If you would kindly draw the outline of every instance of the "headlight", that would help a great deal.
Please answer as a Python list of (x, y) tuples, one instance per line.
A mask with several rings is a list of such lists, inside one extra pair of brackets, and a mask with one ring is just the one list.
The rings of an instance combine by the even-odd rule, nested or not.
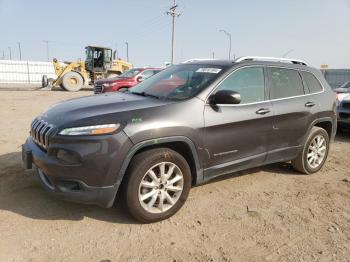
[(59, 135), (73, 136), (84, 135), (98, 135), (109, 134), (115, 132), (120, 126), (120, 124), (106, 124), (104, 125), (87, 126), (79, 127), (65, 128), (59, 132)]
[(103, 86), (106, 87), (110, 87), (115, 86), (119, 83), (115, 83), (111, 82), (113, 83), (104, 83)]

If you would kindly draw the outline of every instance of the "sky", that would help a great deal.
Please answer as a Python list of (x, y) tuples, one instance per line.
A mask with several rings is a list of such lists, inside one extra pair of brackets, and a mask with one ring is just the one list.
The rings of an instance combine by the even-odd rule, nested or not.
[[(223, 29), (232, 34), (232, 57), (251, 55), (280, 57), (288, 52), (287, 57), (302, 59), (316, 68), (325, 63), (331, 68), (350, 68), (350, 0), (181, 0), (177, 0), (180, 17), (176, 20), (175, 63), (194, 58), (212, 58), (227, 59), (229, 43), (226, 35), (218, 30)], [(79, 58), (84, 59), (84, 46), (91, 44), (107, 46), (118, 50), (119, 57), (126, 59), (126, 40), (129, 44), (129, 59), (136, 66), (162, 66), (171, 59), (171, 18), (165, 13), (172, 4), (172, 0), (129, 0), (125, 1), (111, 0), (55, 0), (0, 0), (0, 58), (9, 58), (9, 46), (12, 52), (12, 59), (19, 59), (18, 42), (21, 43), (23, 60), (47, 61), (45, 41), (49, 41), (49, 56), (64, 61), (72, 61)]]

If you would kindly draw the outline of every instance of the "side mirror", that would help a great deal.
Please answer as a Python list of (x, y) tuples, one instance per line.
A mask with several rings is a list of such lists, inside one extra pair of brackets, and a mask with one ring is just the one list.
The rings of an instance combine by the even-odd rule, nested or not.
[(146, 79), (142, 76), (138, 76), (136, 79), (137, 82), (141, 82), (145, 80)]
[(239, 104), (241, 101), (241, 97), (239, 93), (235, 91), (229, 90), (221, 90), (216, 92), (209, 97), (209, 100), (210, 104), (214, 105), (221, 104)]

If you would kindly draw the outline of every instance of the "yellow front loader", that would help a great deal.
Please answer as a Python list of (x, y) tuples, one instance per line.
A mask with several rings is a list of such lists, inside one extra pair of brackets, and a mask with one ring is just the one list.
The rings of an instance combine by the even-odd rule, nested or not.
[(57, 79), (47, 79), (47, 76), (43, 76), (42, 83), (42, 87), (51, 86), (59, 86), (68, 91), (78, 91), (84, 86), (92, 84), (98, 79), (115, 77), (127, 70), (131, 69), (133, 65), (127, 62), (119, 59), (112, 59), (112, 49), (99, 46), (88, 46), (85, 48), (86, 52), (86, 61), (78, 61), (61, 64), (57, 59), (53, 59), (53, 63)]

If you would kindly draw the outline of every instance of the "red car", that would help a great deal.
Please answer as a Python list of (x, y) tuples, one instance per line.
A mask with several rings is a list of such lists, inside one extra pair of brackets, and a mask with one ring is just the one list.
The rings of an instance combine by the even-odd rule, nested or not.
[(123, 88), (130, 88), (134, 86), (145, 79), (148, 78), (161, 71), (163, 69), (157, 68), (134, 68), (125, 72), (119, 76), (117, 77), (97, 80), (94, 84), (94, 93), (96, 94), (108, 92), (114, 92), (119, 90)]

